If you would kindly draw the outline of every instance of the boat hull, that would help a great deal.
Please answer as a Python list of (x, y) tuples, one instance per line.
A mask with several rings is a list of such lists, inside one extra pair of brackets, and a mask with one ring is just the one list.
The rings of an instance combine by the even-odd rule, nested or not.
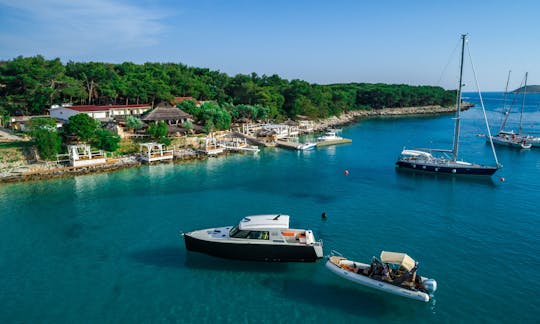
[[(185, 233), (184, 237), (186, 249), (190, 251), (203, 253), (222, 258), (255, 261), (284, 262), (313, 262), (322, 257), (322, 249), (321, 245), (312, 245), (280, 244), (244, 242), (241, 243), (228, 241), (221, 241), (219, 242), (192, 237), (189, 233)], [(319, 257), (316, 248), (321, 249)]]
[(446, 164), (442, 164), (428, 163), (421, 161), (409, 162), (411, 161), (398, 160), (396, 163), (396, 167), (399, 169), (418, 171), (439, 174), (462, 175), (467, 175), (490, 176), (494, 174), (498, 169), (498, 167), (489, 166), (473, 165), (463, 164), (465, 165), (454, 164), (450, 165)]
[[(510, 147), (522, 149), (527, 149), (531, 148), (532, 144), (530, 143), (524, 142), (521, 140), (516, 140), (501, 138), (498, 136), (492, 136), (492, 142), (497, 145)], [(489, 142), (489, 138), (487, 141)]]
[(316, 148), (317, 144), (315, 143), (305, 143), (303, 144), (298, 146), (297, 149), (300, 150), (312, 150)]
[[(346, 270), (334, 264), (329, 260), (328, 260), (325, 265), (327, 268), (335, 274), (345, 279), (350, 281), (364, 286), (370, 288), (385, 292), (404, 297), (425, 302), (427, 302), (430, 300), (430, 296), (426, 293), (419, 291), (415, 291), (403, 288), (387, 283), (369, 278), (369, 277)], [(364, 268), (368, 266), (368, 264), (356, 263), (360, 268)]]

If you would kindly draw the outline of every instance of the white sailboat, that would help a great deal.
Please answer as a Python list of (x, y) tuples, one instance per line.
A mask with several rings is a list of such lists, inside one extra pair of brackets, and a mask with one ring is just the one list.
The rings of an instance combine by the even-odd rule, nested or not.
[(535, 137), (521, 134), (522, 128), (522, 121), (525, 99), (527, 84), (528, 73), (525, 74), (523, 91), (522, 104), (520, 115), (519, 130), (516, 134), (513, 130), (507, 131), (505, 128), (507, 122), (512, 108), (512, 104), (507, 111), (505, 110), (506, 98), (508, 90), (508, 85), (510, 77), (510, 70), (508, 76), (506, 86), (505, 95), (503, 101), (503, 109), (505, 113), (505, 117), (497, 134), (490, 137), (494, 144), (511, 147), (523, 149), (528, 149), (532, 147), (534, 142), (540, 147), (540, 137)]

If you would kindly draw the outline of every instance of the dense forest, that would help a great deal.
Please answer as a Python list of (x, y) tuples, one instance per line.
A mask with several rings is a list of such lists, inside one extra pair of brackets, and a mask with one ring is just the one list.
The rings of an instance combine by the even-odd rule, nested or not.
[(223, 73), (205, 68), (190, 67), (180, 63), (152, 63), (136, 64), (129, 62), (114, 64), (94, 62), (68, 62), (64, 64), (58, 59), (48, 60), (41, 56), (27, 57), (19, 57), (6, 61), (0, 61), (0, 115), (35, 115), (46, 114), (51, 105), (64, 103), (105, 105), (114, 104), (157, 103), (164, 100), (169, 100), (176, 96), (190, 96), (202, 101), (215, 101), (218, 105), (231, 106), (245, 105), (252, 106), (261, 106), (270, 112), (268, 116), (279, 118), (296, 118), (299, 114), (315, 118), (336, 115), (349, 110), (432, 105), (451, 106), (455, 99), (455, 91), (445, 90), (441, 87), (356, 83), (323, 85), (313, 84), (300, 80), (289, 81), (276, 75), (266, 76), (239, 74), (233, 77)]

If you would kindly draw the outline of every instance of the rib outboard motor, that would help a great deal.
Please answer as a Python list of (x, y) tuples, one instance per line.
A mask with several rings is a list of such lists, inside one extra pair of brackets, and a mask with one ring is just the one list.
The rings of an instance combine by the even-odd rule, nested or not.
[(431, 294), (437, 290), (437, 284), (436, 280), (432, 279), (427, 279), (422, 282), (422, 283), (425, 289)]

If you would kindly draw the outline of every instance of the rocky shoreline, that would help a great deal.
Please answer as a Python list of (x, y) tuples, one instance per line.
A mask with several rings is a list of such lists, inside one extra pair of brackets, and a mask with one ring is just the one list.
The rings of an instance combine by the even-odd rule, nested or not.
[[(31, 181), (70, 177), (105, 172), (111, 172), (123, 169), (137, 167), (141, 167), (141, 162), (137, 160), (136, 156), (128, 156), (116, 159), (109, 159), (107, 163), (83, 167), (69, 167), (46, 163), (29, 165), (7, 172), (0, 173), (0, 183), (18, 182)], [(314, 122), (314, 132), (319, 132), (332, 127), (341, 126), (351, 124), (362, 118), (375, 117), (392, 117), (452, 113), (456, 111), (455, 107), (427, 106), (422, 107), (386, 108), (374, 110), (360, 110), (347, 112), (338, 117), (336, 116)], [(184, 152), (176, 157), (173, 162), (181, 162), (201, 159), (201, 155)], [(469, 109), (473, 105), (469, 104), (464, 104), (463, 110)]]
[[(454, 106), (449, 107), (435, 106), (423, 106), (421, 107), (384, 108), (383, 109), (361, 110), (350, 111), (341, 115), (340, 117), (334, 116), (317, 122), (314, 128), (317, 131), (321, 131), (327, 128), (351, 124), (355, 122), (359, 119), (371, 117), (408, 117), (418, 115), (433, 115), (455, 113), (457, 108)], [(462, 106), (462, 110), (466, 110), (472, 107), (473, 105), (469, 103), (464, 103)]]

